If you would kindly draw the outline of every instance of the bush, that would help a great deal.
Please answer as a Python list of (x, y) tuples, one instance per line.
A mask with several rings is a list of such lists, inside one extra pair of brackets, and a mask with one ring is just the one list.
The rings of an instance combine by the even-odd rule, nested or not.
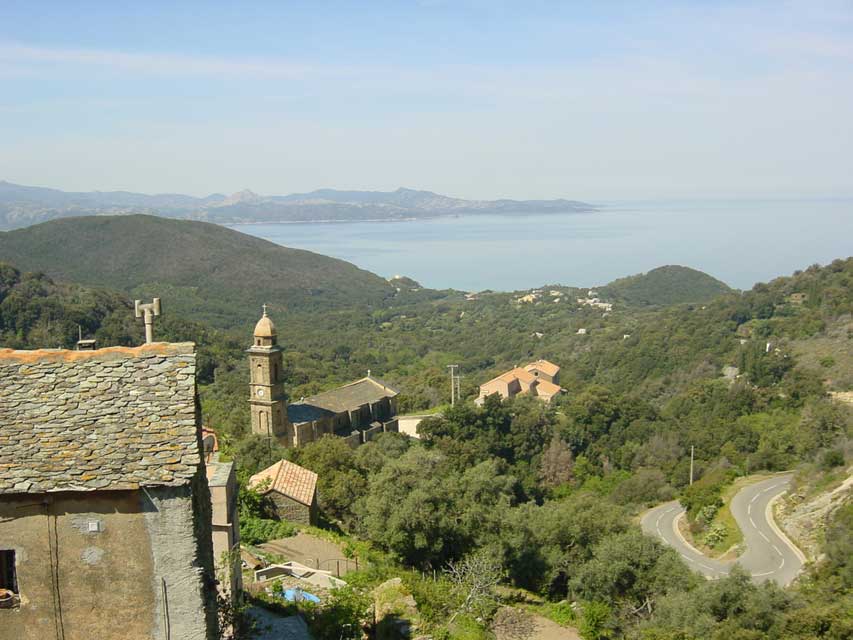
[(286, 522), (275, 520), (256, 517), (241, 518), (240, 525), (240, 532), (241, 542), (248, 545), (257, 545), (275, 539), (288, 537), (294, 535), (296, 528), (291, 524)]
[(613, 637), (613, 615), (611, 609), (606, 603), (593, 601), (583, 605), (583, 619), (579, 629), (581, 637), (585, 640), (601, 640)]
[(822, 458), (821, 465), (825, 470), (829, 470), (835, 467), (843, 466), (845, 462), (844, 452), (840, 449), (833, 449), (824, 453)]

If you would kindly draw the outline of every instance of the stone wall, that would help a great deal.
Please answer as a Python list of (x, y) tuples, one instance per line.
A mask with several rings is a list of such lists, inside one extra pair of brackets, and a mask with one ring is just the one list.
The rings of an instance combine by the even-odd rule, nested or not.
[(216, 588), (213, 555), (211, 500), (206, 480), (199, 475), (191, 485), (179, 488), (153, 487), (144, 492), (145, 521), (150, 540), (154, 574), (151, 586), (156, 595), (152, 616), (155, 627), (151, 640), (208, 640), (214, 638), (217, 626), (216, 613)]
[[(21, 602), (18, 609), (0, 609), (0, 637), (18, 640), (48, 640), (59, 637), (68, 640), (164, 640), (166, 620), (162, 583), (165, 577), (171, 623), (171, 640), (210, 640), (215, 637), (215, 605), (210, 598), (205, 575), (209, 561), (196, 536), (205, 528), (204, 513), (194, 508), (189, 485), (149, 490), (150, 498), (142, 491), (109, 491), (6, 495), (0, 501), (0, 549), (14, 549)], [(206, 541), (210, 545), (209, 517)]]
[(363, 442), (365, 443), (370, 441), (374, 439), (379, 434), (383, 433), (383, 425), (377, 425), (377, 426), (366, 429), (362, 432)]
[(314, 524), (316, 520), (313, 516), (311, 508), (292, 499), (276, 491), (272, 491), (266, 495), (271, 504), (274, 514), (278, 519), (293, 522), (304, 524)]

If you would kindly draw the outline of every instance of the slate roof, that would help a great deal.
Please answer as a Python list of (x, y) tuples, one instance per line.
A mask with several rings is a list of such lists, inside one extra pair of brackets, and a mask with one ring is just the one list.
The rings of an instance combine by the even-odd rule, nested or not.
[(318, 476), (315, 472), (309, 470), (287, 460), (281, 460), (270, 467), (250, 477), (249, 486), (254, 487), (268, 479), (269, 485), (264, 492), (276, 491), (306, 506), (311, 506), (314, 500), (315, 492)]
[(289, 421), (293, 424), (299, 424), (313, 422), (322, 418), (334, 416), (335, 413), (326, 409), (308, 404), (304, 401), (298, 402), (287, 405), (287, 414)]
[(141, 486), (180, 486), (190, 481), (201, 462), (195, 400), (195, 356), (193, 343), (157, 343), (134, 348), (114, 347), (92, 351), (40, 350), (23, 352), (0, 348), (0, 494), (135, 489)]
[[(321, 418), (324, 410), (335, 414), (354, 410), (366, 404), (373, 404), (385, 398), (395, 397), (400, 392), (384, 382), (372, 376), (368, 376), (359, 380), (326, 392), (309, 397), (288, 407), (288, 415), (293, 423), (304, 422), (317, 419), (312, 417), (308, 420), (295, 420), (291, 415), (291, 408), (295, 406), (293, 417), (299, 417), (299, 412), (304, 412), (305, 416), (316, 415)], [(312, 410), (302, 408), (312, 406)]]

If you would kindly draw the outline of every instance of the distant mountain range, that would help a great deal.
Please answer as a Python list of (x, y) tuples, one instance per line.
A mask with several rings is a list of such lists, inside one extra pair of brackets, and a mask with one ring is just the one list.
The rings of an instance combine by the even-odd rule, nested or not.
[(343, 191), (323, 189), (307, 193), (282, 196), (262, 196), (247, 190), (230, 195), (214, 194), (201, 198), (178, 194), (147, 195), (129, 192), (67, 192), (47, 188), (26, 186), (0, 181), (0, 230), (10, 230), (58, 218), (89, 215), (149, 214), (164, 217), (207, 221), (216, 223), (297, 222), (400, 220), (456, 215), (492, 214), (577, 213), (596, 211), (594, 206), (583, 202), (562, 199), (552, 200), (467, 200), (445, 196), (427, 191), (400, 188), (393, 192), (370, 191)]

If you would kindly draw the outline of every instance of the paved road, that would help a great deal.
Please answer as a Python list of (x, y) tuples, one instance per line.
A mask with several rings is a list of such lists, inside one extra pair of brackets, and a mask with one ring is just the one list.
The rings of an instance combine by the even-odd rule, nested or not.
[[(790, 475), (776, 477), (749, 485), (737, 493), (731, 502), (731, 511), (743, 534), (746, 550), (736, 561), (750, 573), (757, 582), (772, 580), (782, 585), (790, 583), (803, 567), (802, 555), (795, 551), (772, 523), (768, 505), (772, 499), (786, 491), (791, 479)], [(691, 567), (712, 579), (721, 577), (729, 572), (735, 561), (724, 562), (708, 558), (686, 542), (677, 530), (677, 518), (685, 511), (676, 500), (659, 506), (649, 511), (642, 517), (641, 526), (647, 534), (657, 537), (674, 548)]]

